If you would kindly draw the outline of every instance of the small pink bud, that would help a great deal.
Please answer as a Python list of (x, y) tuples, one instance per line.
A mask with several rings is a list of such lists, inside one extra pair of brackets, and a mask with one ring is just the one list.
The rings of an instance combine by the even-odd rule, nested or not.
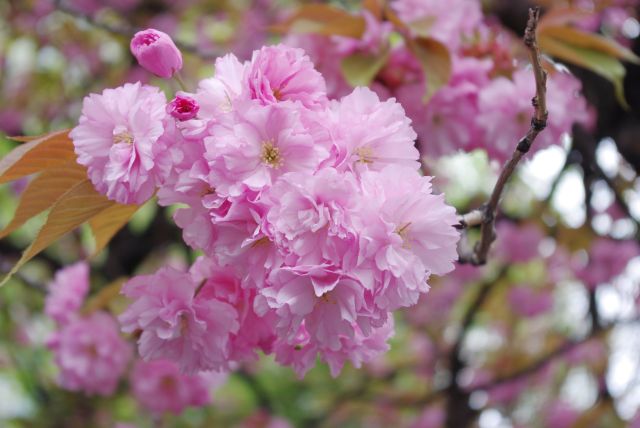
[(178, 93), (174, 99), (167, 105), (166, 109), (167, 113), (179, 121), (183, 121), (191, 119), (195, 117), (199, 110), (199, 106), (196, 100), (191, 97)]
[(136, 58), (140, 65), (150, 72), (160, 77), (169, 78), (176, 72), (182, 68), (182, 55), (172, 40), (170, 36), (163, 32), (153, 29), (146, 29), (135, 34), (130, 43), (130, 49), (132, 53)]

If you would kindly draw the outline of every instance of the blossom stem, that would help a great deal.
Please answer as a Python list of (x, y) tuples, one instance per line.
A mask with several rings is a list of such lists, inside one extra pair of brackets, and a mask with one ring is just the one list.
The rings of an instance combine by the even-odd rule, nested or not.
[(181, 90), (187, 92), (187, 88), (185, 83), (179, 71), (176, 71), (173, 76), (174, 79), (178, 84)]

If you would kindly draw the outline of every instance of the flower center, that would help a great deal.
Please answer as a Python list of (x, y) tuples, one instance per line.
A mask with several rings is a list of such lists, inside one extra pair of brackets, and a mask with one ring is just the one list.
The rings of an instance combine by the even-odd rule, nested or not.
[(278, 168), (282, 165), (282, 161), (279, 150), (274, 144), (273, 140), (270, 140), (263, 143), (261, 157), (262, 162), (273, 168)]
[(113, 143), (116, 144), (124, 143), (129, 144), (133, 144), (134, 140), (133, 136), (131, 134), (127, 129), (123, 129), (123, 127), (117, 127), (113, 132)]
[(150, 32), (145, 34), (140, 38), (141, 43), (147, 46), (152, 44), (157, 41), (160, 37), (159, 35), (155, 33)]
[(277, 88), (273, 90), (273, 95), (276, 100), (281, 101), (282, 101), (282, 94), (280, 89), (278, 88)]
[(327, 292), (320, 296), (320, 298), (324, 303), (335, 304), (338, 302), (333, 298), (331, 297), (330, 292)]
[(363, 146), (365, 147), (360, 147), (356, 148), (354, 152), (357, 157), (358, 155), (358, 160), (355, 162), (360, 162), (366, 164), (371, 164), (374, 162), (373, 157), (373, 151), (371, 147), (369, 147)]
[(402, 239), (403, 243), (402, 247), (406, 249), (412, 248), (411, 247), (411, 243), (410, 243), (408, 234), (411, 223), (409, 222), (397, 228), (395, 231)]

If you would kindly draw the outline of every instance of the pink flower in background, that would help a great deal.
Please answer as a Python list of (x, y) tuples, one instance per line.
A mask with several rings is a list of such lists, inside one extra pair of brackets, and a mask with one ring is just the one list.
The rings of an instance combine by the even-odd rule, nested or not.
[(193, 296), (198, 286), (189, 274), (165, 266), (153, 275), (136, 276), (123, 286), (122, 293), (134, 301), (119, 317), (123, 330), (128, 333), (142, 331), (138, 342), (140, 354), (144, 360), (168, 359), (177, 363), (183, 372), (192, 373), (203, 370), (220, 370), (228, 368), (229, 344), (229, 335), (238, 331), (238, 315), (236, 310), (229, 304), (208, 296)]
[(73, 141), (78, 163), (87, 167), (89, 178), (100, 193), (106, 194), (108, 198), (124, 204), (142, 203), (149, 199), (155, 190), (157, 178), (156, 158), (165, 155), (165, 147), (158, 142), (164, 131), (163, 121), (166, 116), (165, 109), (166, 99), (158, 88), (131, 83), (115, 89), (105, 89), (101, 95), (92, 94), (84, 99), (82, 113), (78, 124), (69, 134)]
[(514, 263), (526, 263), (540, 256), (538, 248), (544, 236), (543, 232), (534, 224), (529, 223), (524, 225), (519, 225), (509, 221), (499, 221), (496, 228), (497, 241), (496, 239), (495, 249), (497, 256), (506, 261)]
[(336, 45), (336, 52), (343, 56), (347, 56), (357, 52), (373, 54), (379, 54), (383, 47), (388, 45), (388, 39), (390, 34), (393, 29), (393, 25), (389, 22), (382, 22), (369, 11), (363, 8), (361, 14), (365, 21), (365, 31), (361, 38), (357, 39), (348, 37), (336, 36), (332, 38)]
[(512, 287), (509, 289), (508, 300), (512, 311), (521, 316), (528, 317), (534, 317), (549, 311), (553, 306), (553, 297), (548, 290), (534, 290), (531, 286), (525, 285)]
[(587, 264), (576, 268), (575, 273), (576, 277), (584, 282), (588, 288), (593, 289), (599, 284), (606, 283), (610, 281), (624, 272), (630, 260), (640, 255), (640, 248), (636, 242), (631, 240), (625, 241), (617, 241), (605, 238), (598, 238), (593, 242), (589, 251), (589, 259)]
[(398, 100), (406, 107), (408, 116), (411, 117), (419, 137), (421, 154), (434, 158), (455, 153), (461, 150), (470, 151), (483, 139), (482, 131), (474, 119), (479, 114), (478, 103), (478, 94), (483, 86), (489, 83), (488, 74), (492, 66), (491, 60), (482, 61), (471, 58), (455, 60), (453, 75), (449, 84), (435, 93), (428, 103), (424, 104), (425, 82), (402, 85), (397, 91)]
[[(515, 72), (512, 80), (504, 77), (496, 78), (480, 92), (478, 122), (485, 132), (483, 145), (490, 158), (503, 162), (510, 157), (517, 143), (525, 134), (529, 128), (533, 110), (531, 99), (535, 93), (535, 82), (531, 69), (522, 69)], [(570, 132), (574, 122), (585, 123), (589, 121), (586, 101), (579, 94), (581, 87), (579, 80), (567, 73), (558, 72), (549, 75), (547, 105), (549, 112), (548, 128), (539, 135), (531, 149), (532, 153), (554, 144), (560, 144), (562, 135)]]
[(148, 362), (137, 361), (132, 370), (131, 377), (132, 392), (139, 403), (145, 408), (155, 414), (161, 414), (165, 412), (171, 412), (179, 415), (186, 408), (192, 406), (198, 407), (208, 405), (211, 400), (208, 381), (204, 375), (183, 375), (176, 363), (166, 360), (157, 360)]
[(262, 105), (272, 104), (284, 101), (296, 101), (310, 109), (316, 109), (324, 107), (327, 103), (325, 82), (321, 74), (315, 70), (312, 62), (302, 49), (293, 48), (283, 45), (265, 46), (254, 53), (245, 78), (249, 97), (254, 100), (258, 100)]
[(469, 37), (481, 27), (483, 18), (480, 0), (454, 0), (447, 2), (439, 0), (394, 0), (390, 5), (401, 20), (409, 24), (413, 31), (419, 35), (433, 37), (447, 44), (450, 48), (455, 49), (464, 41), (465, 37)]
[(166, 109), (168, 114), (180, 121), (188, 120), (194, 118), (197, 114), (199, 110), (199, 106), (196, 100), (191, 97), (179, 92), (173, 100), (168, 104)]
[(150, 72), (160, 77), (167, 78), (171, 77), (182, 68), (183, 63), (181, 53), (169, 35), (161, 31), (153, 29), (147, 29), (142, 31), (137, 32), (131, 40), (130, 49), (140, 65)]
[(56, 272), (54, 280), (48, 285), (49, 291), (45, 301), (45, 313), (59, 324), (63, 324), (68, 322), (76, 316), (78, 311), (81, 307), (89, 291), (89, 265), (85, 262), (79, 262), (73, 265), (68, 266)]
[(355, 89), (352, 93), (333, 105), (335, 123), (331, 125), (329, 132), (334, 143), (335, 167), (341, 170), (353, 170), (368, 169), (379, 170), (388, 165), (400, 165), (417, 170), (420, 165), (418, 161), (419, 153), (414, 146), (416, 135), (401, 105), (393, 99), (381, 102), (376, 94), (368, 88), (360, 87)]
[(86, 317), (71, 320), (55, 333), (48, 343), (49, 348), (53, 350), (56, 364), (60, 371), (58, 382), (61, 387), (73, 391), (81, 391), (87, 394), (109, 395), (114, 392), (120, 378), (124, 372), (132, 354), (129, 344), (120, 336), (118, 326), (114, 318), (105, 312), (96, 312)]
[(424, 410), (411, 426), (413, 428), (440, 428), (444, 426), (446, 415), (444, 409), (441, 407), (431, 406)]
[(546, 426), (549, 428), (571, 428), (580, 417), (581, 413), (572, 407), (568, 402), (558, 401), (549, 404), (545, 410), (545, 416)]

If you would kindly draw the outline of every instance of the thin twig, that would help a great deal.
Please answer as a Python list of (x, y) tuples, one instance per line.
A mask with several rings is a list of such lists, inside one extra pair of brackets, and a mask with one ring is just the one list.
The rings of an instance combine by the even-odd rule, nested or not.
[(528, 50), (536, 83), (536, 94), (532, 100), (534, 112), (528, 132), (518, 143), (511, 157), (503, 167), (489, 200), (479, 211), (482, 215), (474, 211), (461, 217), (461, 222), (456, 226), (461, 229), (479, 224), (481, 228), (479, 240), (472, 251), (461, 251), (459, 257), (460, 263), (469, 263), (475, 265), (482, 265), (486, 263), (487, 255), (492, 243), (495, 239), (495, 221), (500, 200), (506, 184), (514, 172), (521, 159), (526, 155), (539, 133), (546, 128), (548, 114), (546, 104), (546, 85), (547, 75), (542, 65), (536, 37), (536, 31), (540, 13), (540, 8), (531, 8), (529, 12), (529, 17), (524, 38), (524, 43)]

